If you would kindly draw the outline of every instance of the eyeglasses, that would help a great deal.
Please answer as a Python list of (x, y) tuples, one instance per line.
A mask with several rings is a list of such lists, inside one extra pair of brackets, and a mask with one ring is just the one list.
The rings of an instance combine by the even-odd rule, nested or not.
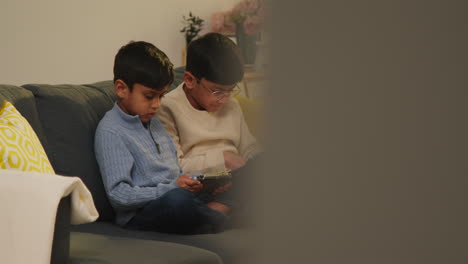
[(214, 91), (208, 87), (206, 87), (203, 83), (202, 84), (200, 79), (197, 79), (197, 82), (211, 93), (216, 99), (218, 101), (222, 100), (224, 97), (229, 96), (235, 96), (239, 94), (241, 90), (238, 85), (239, 84), (234, 85), (236, 86), (230, 90), (227, 91), (215, 90)]

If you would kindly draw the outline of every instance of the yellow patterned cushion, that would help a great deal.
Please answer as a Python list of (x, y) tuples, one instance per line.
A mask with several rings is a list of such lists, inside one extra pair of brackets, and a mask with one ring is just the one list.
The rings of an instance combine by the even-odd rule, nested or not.
[(0, 167), (3, 169), (13, 169), (25, 171), (34, 171), (46, 173), (55, 173), (40, 142), (34, 131), (27, 121), (16, 109), (10, 102), (4, 101), (2, 106), (0, 109)]

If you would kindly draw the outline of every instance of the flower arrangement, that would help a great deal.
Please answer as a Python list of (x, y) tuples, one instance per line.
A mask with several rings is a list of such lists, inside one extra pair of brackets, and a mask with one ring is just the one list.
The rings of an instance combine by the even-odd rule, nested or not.
[(238, 3), (230, 10), (227, 11), (214, 13), (212, 16), (212, 31), (227, 34), (232, 34), (236, 31), (236, 26), (242, 26), (244, 32), (248, 35), (252, 35), (257, 33), (262, 30), (264, 21), (265, 14), (264, 5), (264, 1), (260, 0), (243, 0)]
[(184, 26), (180, 31), (180, 32), (185, 34), (186, 45), (188, 45), (198, 34), (202, 29), (203, 27), (204, 20), (197, 16), (195, 16), (190, 12), (189, 11), (189, 15), (187, 18), (184, 14), (182, 24), (183, 22)]

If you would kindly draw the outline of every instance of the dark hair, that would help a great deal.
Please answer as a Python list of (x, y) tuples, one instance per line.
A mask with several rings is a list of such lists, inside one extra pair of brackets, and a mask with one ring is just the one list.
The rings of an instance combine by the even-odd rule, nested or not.
[(242, 80), (244, 72), (244, 65), (241, 53), (237, 45), (226, 36), (218, 33), (209, 33), (189, 43), (187, 51), (187, 56), (186, 71), (191, 72), (196, 78), (200, 79), (204, 78), (212, 82), (223, 85), (229, 85), (234, 84)]
[(130, 90), (133, 90), (133, 85), (137, 83), (146, 86), (150, 88), (159, 90), (172, 83), (174, 79), (173, 65), (164, 52), (159, 49), (150, 43), (142, 41), (136, 42), (132, 41), (120, 48), (115, 57), (114, 66), (114, 82), (119, 79), (120, 79), (126, 83)]

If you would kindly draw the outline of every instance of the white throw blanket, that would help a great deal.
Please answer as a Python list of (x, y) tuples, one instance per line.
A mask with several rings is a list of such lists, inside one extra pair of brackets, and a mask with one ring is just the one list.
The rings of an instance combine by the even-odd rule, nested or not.
[(94, 205), (92, 197), (89, 191), (80, 179), (76, 177), (67, 177), (51, 174), (10, 170), (0, 170), (0, 262), (11, 264), (49, 264), (51, 256), (55, 219), (59, 202), (62, 198), (71, 194), (71, 224), (80, 224), (94, 221), (98, 218), (98, 213)]

